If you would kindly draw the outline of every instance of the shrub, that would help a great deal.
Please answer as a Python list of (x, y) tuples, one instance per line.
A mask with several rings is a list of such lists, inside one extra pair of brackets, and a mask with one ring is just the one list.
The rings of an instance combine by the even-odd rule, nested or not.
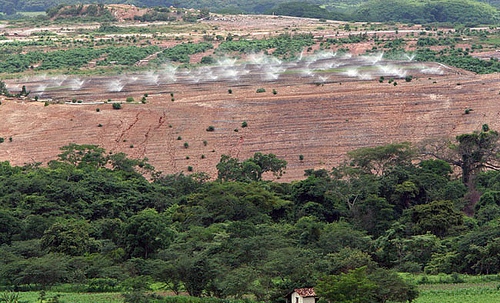
[(215, 63), (215, 59), (211, 56), (204, 56), (203, 58), (202, 56), (200, 63), (203, 64), (211, 64)]
[(3, 137), (0, 137), (0, 143), (3, 143), (5, 140)]
[(242, 128), (246, 128), (248, 125), (246, 121), (243, 121), (241, 125)]
[(191, 172), (193, 171), (193, 167), (192, 166), (188, 166), (187, 169), (190, 173)]
[(96, 112), (100, 112), (100, 109), (98, 108), (96, 108)]
[(228, 93), (231, 94), (233, 93), (232, 89), (228, 89)]
[(0, 302), (13, 303), (22, 302), (20, 301), (19, 300), (19, 294), (15, 292), (9, 291), (4, 291), (0, 296)]
[(186, 147), (186, 150), (189, 146), (189, 145), (186, 141), (183, 145), (185, 149)]
[(177, 140), (182, 140), (182, 138), (183, 137), (179, 136), (178, 135)]
[(205, 139), (203, 142), (204, 147), (205, 145), (206, 147), (208, 143)]
[(276, 95), (277, 93), (276, 89), (273, 89), (272, 93), (274, 94), (272, 95)]
[(118, 282), (116, 279), (110, 278), (91, 278), (93, 279), (89, 279), (86, 291), (89, 292), (108, 292), (116, 290), (117, 284), (118, 286)]
[(411, 82), (413, 78), (413, 76), (409, 75), (410, 76), (406, 76), (405, 79), (406, 82)]
[(211, 132), (215, 130), (214, 126), (208, 126), (206, 130), (207, 131)]
[(134, 102), (134, 98), (130, 96), (126, 98), (126, 102)]
[(121, 104), (120, 103), (116, 103), (116, 102), (112, 104), (112, 108), (117, 110), (122, 108)]
[(263, 88), (258, 88), (256, 91), (256, 93), (263, 93), (267, 91)]
[(302, 161), (304, 160), (304, 156), (302, 155), (303, 154), (299, 155), (299, 160)]

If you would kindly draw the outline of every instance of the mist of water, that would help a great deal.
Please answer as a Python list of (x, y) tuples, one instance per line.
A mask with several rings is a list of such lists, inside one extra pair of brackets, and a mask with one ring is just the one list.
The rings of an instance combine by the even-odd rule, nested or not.
[(374, 55), (362, 56), (362, 59), (366, 62), (371, 65), (374, 65), (380, 62), (383, 58), (384, 53), (382, 51), (381, 53), (375, 54)]
[(414, 54), (410, 54), (409, 56), (406, 52), (404, 55), (407, 60), (411, 62), (412, 61), (413, 61), (416, 55)]
[(401, 78), (406, 77), (407, 73), (407, 71), (399, 67), (392, 65), (378, 65), (377, 68), (384, 74), (382, 75), (392, 76), (396, 76)]
[(69, 86), (71, 90), (76, 91), (81, 89), (85, 82), (85, 80), (81, 80), (78, 78), (74, 78), (69, 81)]
[(125, 83), (120, 79), (113, 79), (115, 80), (111, 80), (107, 85), (107, 90), (110, 92), (121, 92), (125, 86)]

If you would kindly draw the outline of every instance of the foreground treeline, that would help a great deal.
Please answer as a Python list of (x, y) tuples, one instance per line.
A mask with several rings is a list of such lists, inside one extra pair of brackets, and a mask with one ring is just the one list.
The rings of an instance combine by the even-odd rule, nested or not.
[[(220, 178), (211, 182), (205, 174), (165, 175), (155, 171), (146, 161), (130, 159), (123, 154), (111, 154), (96, 146), (71, 144), (62, 148), (58, 159), (43, 165), (35, 163), (16, 168), (7, 162), (0, 163), (0, 255), (0, 282), (3, 287), (17, 291), (43, 289), (62, 283), (77, 285), (82, 291), (127, 291), (129, 297), (139, 296), (137, 292), (146, 291), (156, 282), (162, 282), (169, 291), (197, 296), (239, 299), (247, 295), (259, 301), (280, 302), (294, 288), (315, 286), (319, 295), (334, 302), (341, 295), (359, 302), (407, 301), (417, 296), (415, 289), (394, 272), (493, 274), (500, 272), (500, 263), (497, 255), (500, 248), (500, 173), (494, 170), (498, 154), (498, 133), (484, 125), (481, 131), (461, 135), (452, 140), (429, 141), (418, 148), (406, 143), (361, 149), (351, 152), (347, 163), (331, 170), (308, 170), (304, 180), (287, 183), (263, 181), (263, 177), (282, 174), (287, 163), (273, 155), (259, 153), (243, 161), (225, 156), (217, 166)], [(353, 285), (364, 291), (351, 292)]]

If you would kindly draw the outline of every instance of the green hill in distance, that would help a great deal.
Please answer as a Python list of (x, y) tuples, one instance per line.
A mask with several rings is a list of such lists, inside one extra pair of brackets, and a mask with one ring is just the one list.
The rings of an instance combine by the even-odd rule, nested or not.
[[(347, 21), (392, 22), (431, 23), (435, 22), (455, 24), (461, 24), (473, 26), (483, 24), (498, 24), (499, 16), (500, 0), (486, 0), (482, 1), (464, 0), (427, 0), (423, 1), (405, 0), (389, 0), (385, 1), (377, 0), (344, 0), (340, 1), (322, 0), (297, 1), (281, 0), (230, 0), (226, 1), (214, 0), (188, 0), (184, 1), (172, 0), (161, 1), (157, 0), (137, 0), (133, 1), (115, 0), (100, 1), (100, 5), (115, 3), (133, 4), (139, 7), (169, 7), (207, 9), (212, 12), (231, 14), (270, 14)], [(44, 11), (62, 4), (54, 0), (0, 0), (0, 11), (4, 13), (1, 17), (15, 16), (16, 12), (31, 11)], [(96, 3), (92, 0), (67, 0), (63, 4), (72, 5), (78, 5)]]

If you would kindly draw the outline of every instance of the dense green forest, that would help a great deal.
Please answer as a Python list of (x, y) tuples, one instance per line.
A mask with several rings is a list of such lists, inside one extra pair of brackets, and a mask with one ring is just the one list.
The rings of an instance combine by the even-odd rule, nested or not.
[[(74, 13), (78, 13), (78, 8), (82, 11), (83, 7), (82, 3), (90, 3), (95, 7), (103, 8), (106, 3), (122, 3), (133, 4), (143, 7), (170, 7), (207, 9), (213, 12), (228, 13), (272, 14), (314, 18), (353, 21), (387, 22), (388, 21), (421, 23), (440, 22), (476, 25), (481, 24), (494, 24), (498, 22), (498, 10), (500, 3), (495, 0), (481, 2), (470, 0), (428, 0), (424, 1), (402, 0), (393, 0), (389, 1), (373, 0), (364, 1), (356, 0), (335, 1), (319, 0), (312, 0), (305, 2), (282, 0), (222, 1), (206, 0), (202, 1), (196, 0), (179, 1), (175, 0), (167, 1), (149, 0), (125, 1), (99, 1), (98, 5), (94, 5), (95, 1), (82, 1), (68, 0), (63, 3), (76, 7)], [(8, 16), (23, 11), (47, 11), (50, 16), (53, 9), (65, 5), (53, 0), (0, 0), (0, 10)], [(92, 14), (99, 13), (100, 21), (106, 17), (111, 20), (111, 15), (105, 14), (103, 9), (93, 9)]]
[(224, 156), (217, 166), (218, 178), (212, 181), (205, 173), (165, 175), (157, 171), (144, 159), (130, 159), (124, 153), (112, 154), (97, 146), (72, 144), (62, 147), (58, 158), (46, 164), (30, 163), (23, 166), (12, 166), (7, 162), (0, 163), (0, 254), (0, 284), (4, 289), (23, 290), (49, 289), (55, 285), (68, 283), (84, 291), (127, 291), (128, 297), (149, 301), (144, 292), (155, 282), (160, 282), (173, 293), (186, 292), (192, 296), (239, 299), (250, 296), (256, 301), (281, 302), (293, 288), (316, 286), (321, 297), (332, 299), (344, 295), (355, 285), (365, 290), (351, 295), (360, 302), (404, 302), (417, 296), (415, 288), (394, 272), (427, 273), (499, 274), (500, 270), (497, 254), (500, 246), (500, 172), (496, 170), (500, 145), (498, 133), (484, 124), (482, 130), (460, 135), (448, 141), (429, 141), (418, 146), (402, 143), (360, 149), (350, 152), (345, 163), (329, 170), (306, 170), (304, 179), (288, 183), (265, 181), (263, 176), (283, 174), (287, 163), (272, 154), (257, 153), (251, 158), (242, 160)]
[(410, 22), (422, 24), (433, 22), (444, 22), (475, 25), (480, 24), (492, 24), (498, 22), (498, 10), (487, 4), (473, 1), (463, 0), (456, 0), (450, 1), (446, 0), (418, 1), (396, 0), (387, 1), (371, 0), (360, 6), (358, 10), (354, 13), (354, 19), (361, 21), (387, 21)]

